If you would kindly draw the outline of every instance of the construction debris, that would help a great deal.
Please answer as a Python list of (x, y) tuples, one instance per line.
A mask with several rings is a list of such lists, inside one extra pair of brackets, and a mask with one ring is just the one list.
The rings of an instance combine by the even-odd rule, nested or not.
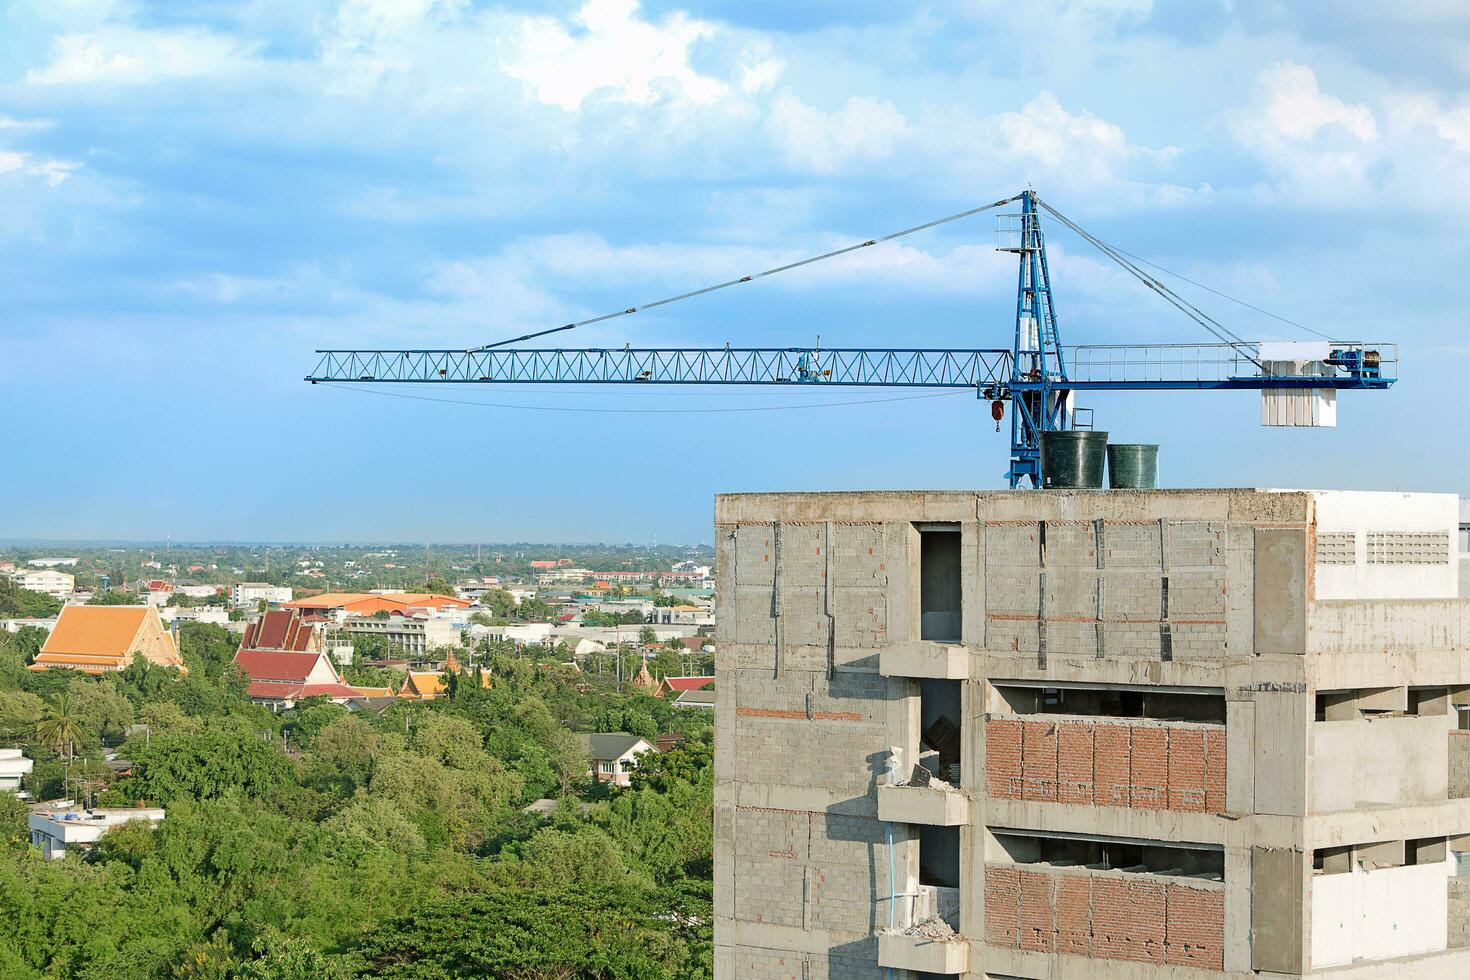
[(955, 930), (940, 915), (933, 915), (911, 925), (903, 931), (903, 935), (921, 937), (936, 941), (946, 941), (960, 938)]

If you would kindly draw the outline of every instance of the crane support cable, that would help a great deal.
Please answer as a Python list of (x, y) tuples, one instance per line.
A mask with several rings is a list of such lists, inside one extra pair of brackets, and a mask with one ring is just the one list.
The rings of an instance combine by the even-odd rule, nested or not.
[(1220, 340), (1234, 348), (1239, 354), (1264, 371), (1264, 366), (1256, 356), (1249, 351), (1249, 343), (1190, 303), (1156, 278), (1150, 275), (1111, 246), (1087, 232), (1042, 200), (1041, 207), (1140, 281)]
[(1013, 202), (1020, 197), (1016, 195), (987, 205), (966, 210), (838, 249), (778, 266), (762, 271), (636, 306), (510, 339), (467, 349), (466, 353), (475, 353), (629, 315), (760, 279), (894, 240), (948, 223), (979, 214)]
[(1277, 314), (1161, 266), (1156, 263), (1116, 246), (1110, 246), (1117, 252), (1165, 274), (1250, 310), (1334, 343), (1344, 342), (1314, 328)]

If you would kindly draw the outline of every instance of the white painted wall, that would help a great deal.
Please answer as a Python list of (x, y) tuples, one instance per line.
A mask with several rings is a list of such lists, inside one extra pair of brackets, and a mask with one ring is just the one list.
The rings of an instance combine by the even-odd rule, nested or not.
[(1451, 861), (1440, 863), (1315, 876), (1311, 888), (1312, 914), (1311, 965), (1314, 970), (1358, 960), (1376, 960), (1447, 949), (1448, 931), (1447, 878), (1454, 872)]
[[(1456, 557), (1459, 516), (1459, 496), (1452, 494), (1352, 491), (1314, 491), (1317, 533), (1352, 532), (1356, 534), (1356, 562), (1352, 565), (1315, 565), (1316, 599), (1431, 598), (1456, 598), (1459, 593), (1459, 575)], [(1434, 564), (1392, 565), (1368, 564), (1368, 535), (1373, 532), (1427, 532), (1444, 534), (1447, 546), (1442, 561)]]
[(1447, 799), (1448, 779), (1448, 732), (1456, 720), (1451, 714), (1427, 716), (1397, 716), (1372, 719), (1317, 722), (1311, 726), (1311, 812), (1324, 813), (1354, 809), (1363, 804), (1408, 803)]

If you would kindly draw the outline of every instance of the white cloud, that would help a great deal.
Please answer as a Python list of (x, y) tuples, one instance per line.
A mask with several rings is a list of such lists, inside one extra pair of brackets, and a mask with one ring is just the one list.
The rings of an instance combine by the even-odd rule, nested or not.
[(18, 119), (12, 116), (0, 115), (0, 130), (23, 131), (37, 131), (51, 128), (54, 124), (51, 120), (35, 118), (29, 119)]
[(248, 62), (256, 47), (253, 43), (200, 30), (147, 30), (111, 25), (92, 30), (63, 34), (53, 40), (49, 64), (26, 72), (25, 81), (32, 85), (59, 85), (104, 83), (122, 85), (144, 84), (167, 78), (185, 78), (211, 75), (234, 69)]
[(1380, 155), (1379, 125), (1370, 107), (1346, 102), (1321, 91), (1314, 71), (1310, 67), (1283, 61), (1258, 72), (1249, 104), (1226, 115), (1227, 125), (1235, 140), (1253, 152), (1267, 169), (1286, 182), (1284, 189), (1309, 201), (1322, 202), (1369, 191), (1373, 184), (1373, 172)]
[(638, 0), (589, 0), (572, 19), (581, 30), (573, 30), (556, 18), (545, 17), (525, 18), (510, 43), (501, 67), (509, 76), (524, 81), (537, 101), (571, 111), (579, 108), (591, 95), (606, 93), (610, 98), (640, 106), (667, 100), (703, 105), (717, 101), (729, 92), (728, 83), (696, 71), (690, 63), (691, 47), (716, 33), (715, 25), (676, 13), (657, 24), (638, 18)]
[(38, 157), (28, 153), (0, 150), (0, 176), (6, 175), (27, 177), (40, 179), (49, 186), (55, 187), (64, 182), (80, 164), (70, 161)]
[(850, 165), (887, 159), (895, 152), (909, 129), (908, 120), (890, 102), (866, 97), (851, 97), (836, 111), (828, 112), (812, 107), (790, 92), (783, 92), (776, 99), (767, 117), (767, 134), (789, 164), (798, 169), (818, 173), (834, 173)]

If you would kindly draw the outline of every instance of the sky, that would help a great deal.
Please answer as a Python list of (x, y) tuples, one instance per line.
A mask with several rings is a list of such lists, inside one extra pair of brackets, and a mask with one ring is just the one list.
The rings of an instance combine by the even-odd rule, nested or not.
[[(893, 401), (908, 390), (436, 387), (447, 403), (303, 383), (319, 347), (470, 347), (645, 302), (1003, 198), (1027, 186), (1097, 236), (1179, 274), (1329, 335), (1398, 345), (1400, 383), (1390, 392), (1344, 394), (1337, 429), (1261, 429), (1256, 393), (1105, 394), (1083, 400), (1115, 441), (1160, 442), (1163, 484), (1470, 491), (1464, 439), (1470, 295), (1470, 9), (1460, 0), (1059, 0), (896, 3), (873, 0), (609, 0), (500, 4), (461, 0), (12, 0), (0, 3), (0, 370), (8, 465), (0, 482), (0, 539), (711, 541), (713, 495), (733, 491), (1001, 487), (1009, 442), (971, 394)], [(1013, 329), (1015, 257), (995, 251), (995, 219), (986, 214), (765, 281), (546, 339), (545, 346), (1006, 347)], [(1065, 344), (1212, 340), (1059, 226), (1047, 234), (1060, 328)], [(1182, 284), (1185, 295), (1245, 338), (1308, 339), (1301, 330)]]

